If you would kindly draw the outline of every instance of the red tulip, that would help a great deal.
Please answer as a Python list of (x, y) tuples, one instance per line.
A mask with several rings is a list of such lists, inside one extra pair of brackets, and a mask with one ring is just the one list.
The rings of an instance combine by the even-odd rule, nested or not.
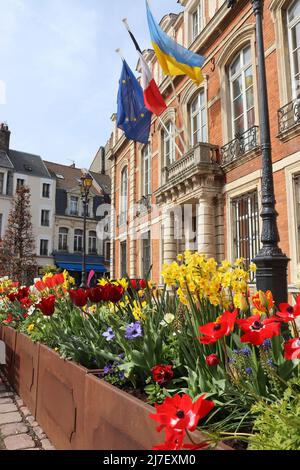
[(111, 284), (109, 286), (109, 301), (113, 303), (115, 303), (119, 302), (122, 298), (124, 294), (124, 290), (122, 286)]
[(72, 302), (78, 307), (83, 307), (87, 304), (88, 296), (87, 292), (85, 290), (81, 289), (71, 289), (69, 292), (70, 297)]
[(35, 306), (39, 309), (40, 309), (45, 316), (51, 316), (54, 314), (55, 308), (56, 297), (54, 295), (50, 295), (46, 298), (43, 298), (40, 302), (40, 303)]
[(220, 364), (220, 360), (216, 354), (212, 354), (206, 357), (206, 364), (211, 367), (216, 366)]
[(173, 365), (157, 365), (151, 369), (152, 374), (154, 382), (158, 383), (161, 387), (169, 383), (172, 379), (174, 375), (173, 369)]
[(97, 286), (99, 287), (89, 289), (87, 292), (89, 300), (93, 303), (99, 303), (104, 300), (104, 290), (102, 286)]

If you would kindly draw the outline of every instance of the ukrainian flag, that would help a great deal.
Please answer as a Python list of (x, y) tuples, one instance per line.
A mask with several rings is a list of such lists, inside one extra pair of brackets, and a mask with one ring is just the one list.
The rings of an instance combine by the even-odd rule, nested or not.
[(165, 74), (170, 76), (185, 75), (189, 76), (195, 83), (199, 84), (203, 81), (202, 66), (206, 59), (202, 56), (198, 55), (178, 44), (165, 33), (156, 22), (152, 14), (147, 0), (146, 0), (147, 8), (147, 15), (152, 44), (159, 62)]

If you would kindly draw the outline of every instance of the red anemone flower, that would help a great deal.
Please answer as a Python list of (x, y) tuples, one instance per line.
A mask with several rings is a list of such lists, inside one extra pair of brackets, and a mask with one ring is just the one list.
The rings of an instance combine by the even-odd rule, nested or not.
[(87, 304), (88, 296), (86, 291), (82, 289), (71, 289), (69, 292), (70, 297), (72, 302), (78, 307), (83, 307)]
[(280, 334), (281, 326), (280, 320), (273, 316), (273, 317), (263, 320), (261, 320), (261, 316), (259, 314), (249, 318), (241, 320), (236, 320), (239, 327), (245, 334), (241, 338), (241, 342), (246, 343), (250, 343), (256, 346), (263, 344), (266, 339), (269, 339)]
[(211, 344), (215, 343), (220, 339), (225, 336), (229, 336), (233, 331), (236, 320), (238, 314), (238, 310), (236, 308), (233, 312), (225, 311), (223, 315), (215, 322), (209, 323), (203, 326), (199, 327), (199, 331), (205, 336), (199, 337), (201, 344)]
[(286, 343), (284, 348), (285, 350), (285, 359), (287, 360), (291, 360), (300, 359), (300, 338), (293, 338)]
[(50, 295), (46, 298), (43, 298), (36, 306), (37, 308), (41, 310), (42, 313), (46, 316), (51, 316), (54, 314), (55, 308), (56, 297), (54, 295)]
[(174, 374), (172, 365), (157, 365), (151, 369), (152, 374), (154, 382), (158, 383), (161, 387), (169, 383), (173, 378)]
[(299, 315), (300, 317), (300, 295), (298, 295), (296, 301), (296, 305), (292, 306), (286, 303), (280, 304), (279, 309), (281, 310), (276, 312), (276, 314), (280, 319), (282, 321), (286, 323), (292, 321), (294, 321)]
[(183, 431), (175, 431), (169, 428), (166, 428), (165, 436), (165, 442), (162, 444), (154, 446), (152, 450), (182, 450), (187, 449), (192, 450), (196, 450), (204, 448), (208, 446), (208, 443), (204, 442), (197, 444), (184, 444), (185, 432)]
[(193, 403), (191, 397), (185, 394), (181, 396), (176, 394), (174, 397), (167, 397), (162, 405), (155, 404), (155, 406), (157, 413), (149, 415), (153, 420), (158, 422), (160, 425), (157, 429), (158, 432), (165, 428), (170, 428), (179, 432), (184, 430), (195, 431), (198, 424), (199, 420), (206, 416), (214, 407), (214, 402), (205, 399), (205, 395), (203, 395)]

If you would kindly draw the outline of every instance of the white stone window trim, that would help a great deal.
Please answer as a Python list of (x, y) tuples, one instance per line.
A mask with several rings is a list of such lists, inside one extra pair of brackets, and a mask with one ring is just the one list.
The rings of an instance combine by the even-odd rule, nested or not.
[(187, 127), (188, 136), (185, 136), (189, 139), (187, 143), (190, 148), (193, 148), (192, 139), (191, 119), (190, 112), (190, 108), (193, 101), (196, 97), (197, 93), (200, 93), (203, 89), (204, 96), (204, 100), (206, 112), (206, 141), (210, 143), (209, 129), (208, 122), (208, 83), (207, 76), (204, 76), (204, 80), (199, 88), (194, 82), (190, 81), (188, 85), (183, 92), (181, 96), (182, 114), (183, 112), (184, 119), (187, 124), (188, 128)]
[[(300, 22), (300, 15), (290, 22), (289, 17), (289, 13), (294, 5), (298, 2), (300, 6), (300, 4), (299, 0), (297, 0), (290, 5), (287, 10), (286, 18), (288, 31), (289, 53), (290, 61), (291, 83), (291, 89), (292, 97), (293, 99), (297, 98), (297, 94), (300, 93), (300, 71), (296, 74), (294, 62), (293, 58), (292, 39), (292, 29), (297, 26)], [(295, 78), (297, 74), (298, 76), (298, 87), (296, 87), (296, 82)], [(298, 49), (300, 49), (300, 43), (297, 48)], [(300, 67), (300, 63), (299, 61), (299, 65)]]
[[(40, 235), (37, 240), (38, 241), (38, 245), (36, 250), (38, 258), (39, 257), (50, 257), (51, 255), (52, 250), (51, 239), (48, 235)], [(47, 241), (48, 243), (48, 254), (46, 255), (42, 255), (40, 254), (41, 246), (41, 241)]]
[[(202, 86), (191, 100), (189, 104), (189, 116), (190, 138), (191, 146), (194, 147), (197, 143), (204, 142), (208, 141), (207, 137), (208, 119), (207, 112), (208, 114), (207, 107), (207, 98), (205, 94), (205, 90)], [(198, 117), (199, 128), (198, 126), (197, 129), (194, 129), (194, 117)], [(197, 108), (193, 113), (192, 109), (193, 105), (197, 100)], [(205, 124), (202, 118), (202, 113), (206, 114), (205, 115)], [(194, 143), (194, 137), (197, 133), (197, 142)], [(201, 96), (203, 96), (203, 104), (201, 104)]]
[[(141, 153), (140, 158), (141, 163), (140, 167), (142, 171), (141, 172), (141, 198), (143, 197), (147, 197), (152, 195), (152, 148), (150, 143), (148, 143), (143, 146), (140, 153)], [(146, 173), (145, 168), (145, 162), (148, 162), (148, 169), (147, 173)], [(147, 174), (148, 178), (147, 185), (146, 184), (146, 175)]]
[(254, 125), (259, 125), (259, 111), (258, 90), (256, 50), (255, 24), (253, 23), (240, 28), (237, 35), (231, 36), (227, 43), (224, 46), (217, 61), (217, 66), (219, 71), (220, 79), (221, 116), (222, 122), (223, 145), (225, 145), (232, 140), (232, 128), (231, 119), (227, 119), (231, 112), (231, 102), (229, 76), (229, 68), (235, 58), (240, 50), (244, 49), (247, 45), (251, 46), (252, 67), (253, 73), (254, 100), (255, 120)]

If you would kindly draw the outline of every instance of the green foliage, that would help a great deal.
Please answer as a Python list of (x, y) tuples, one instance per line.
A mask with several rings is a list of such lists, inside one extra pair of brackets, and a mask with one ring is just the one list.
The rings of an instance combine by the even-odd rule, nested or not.
[(289, 382), (288, 387), (284, 393), (282, 399), (275, 401), (271, 404), (264, 401), (261, 401), (252, 408), (253, 413), (258, 414), (254, 424), (254, 433), (250, 440), (249, 450), (300, 450), (300, 379), (298, 378)]

